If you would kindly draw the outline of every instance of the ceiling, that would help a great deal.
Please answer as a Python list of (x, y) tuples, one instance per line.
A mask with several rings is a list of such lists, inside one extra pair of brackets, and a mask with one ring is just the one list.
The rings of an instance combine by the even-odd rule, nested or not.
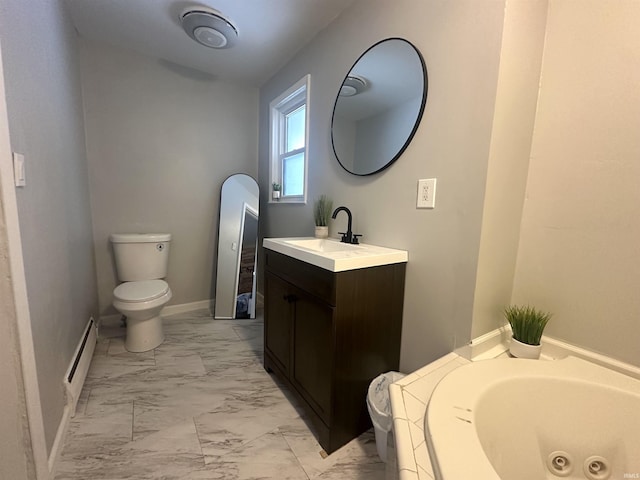
[[(195, 1), (173, 0), (65, 0), (73, 22), (80, 36), (92, 40), (132, 50), (142, 54), (207, 73), (218, 79), (256, 86), (260, 86), (290, 60), (294, 54), (342, 12), (352, 4), (354, 0), (205, 0)], [(180, 24), (180, 15), (189, 8), (198, 6), (212, 8), (224, 15), (238, 30), (237, 44), (228, 49), (216, 50), (200, 45), (187, 36)]]

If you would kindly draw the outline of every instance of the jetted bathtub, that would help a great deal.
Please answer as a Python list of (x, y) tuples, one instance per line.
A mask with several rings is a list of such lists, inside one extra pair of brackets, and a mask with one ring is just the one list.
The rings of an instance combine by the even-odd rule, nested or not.
[(428, 404), (424, 430), (436, 480), (511, 480), (572, 479), (606, 480), (640, 479), (640, 381), (573, 356), (561, 360), (545, 361), (507, 358), (470, 363), (451, 372), (436, 387)]

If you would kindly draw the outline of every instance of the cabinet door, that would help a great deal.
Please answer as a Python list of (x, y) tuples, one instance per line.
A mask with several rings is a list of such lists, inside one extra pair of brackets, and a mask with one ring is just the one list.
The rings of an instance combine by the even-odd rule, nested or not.
[(294, 296), (291, 291), (292, 286), (278, 277), (266, 271), (265, 278), (265, 349), (269, 352), (287, 378), (290, 374), (291, 328), (291, 322)]
[(333, 326), (334, 308), (327, 304), (299, 290), (296, 294), (293, 334), (293, 368), (291, 380), (306, 400), (326, 424), (330, 424), (331, 412), (331, 405), (334, 341)]

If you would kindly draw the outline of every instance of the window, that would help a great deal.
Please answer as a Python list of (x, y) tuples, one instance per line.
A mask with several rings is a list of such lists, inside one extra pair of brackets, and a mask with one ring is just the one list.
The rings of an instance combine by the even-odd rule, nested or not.
[[(307, 155), (309, 107), (308, 109), (309, 80), (311, 76), (307, 75), (270, 103), (271, 159), (270, 165), (271, 171), (271, 183), (281, 185), (280, 197), (276, 200), (286, 203), (306, 203), (307, 171), (308, 159)], [(273, 203), (275, 195), (271, 195), (271, 200)]]

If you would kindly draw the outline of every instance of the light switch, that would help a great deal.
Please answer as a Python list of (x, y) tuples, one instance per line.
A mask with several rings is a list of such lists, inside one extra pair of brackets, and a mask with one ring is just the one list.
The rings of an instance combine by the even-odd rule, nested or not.
[(25, 160), (24, 155), (19, 153), (13, 152), (14, 174), (15, 186), (20, 187), (26, 186), (25, 164)]

